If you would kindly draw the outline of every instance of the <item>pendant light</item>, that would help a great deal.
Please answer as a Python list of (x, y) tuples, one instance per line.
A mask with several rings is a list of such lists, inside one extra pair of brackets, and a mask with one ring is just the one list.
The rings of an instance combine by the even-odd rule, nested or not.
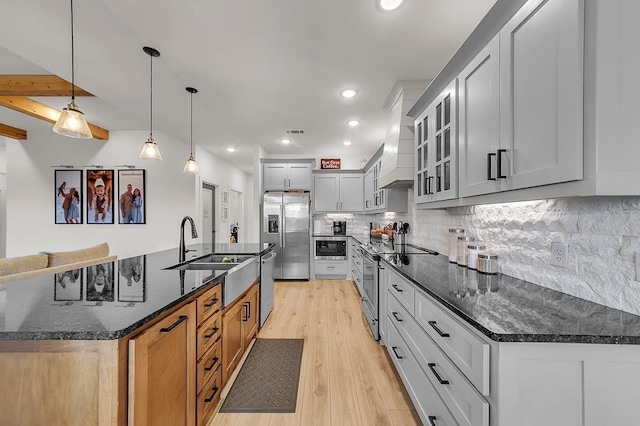
[(61, 135), (74, 138), (89, 139), (93, 137), (85, 118), (83, 112), (79, 109), (75, 103), (75, 80), (74, 57), (74, 29), (73, 6), (73, 0), (71, 0), (71, 55), (72, 93), (71, 102), (64, 109), (53, 127), (53, 131)]
[(160, 55), (159, 51), (153, 48), (144, 46), (143, 51), (150, 56), (150, 64), (151, 62), (150, 71), (150, 134), (148, 139), (145, 143), (140, 154), (140, 159), (157, 160), (162, 160), (162, 157), (156, 143), (153, 139), (152, 133), (153, 127), (153, 58), (161, 56)]
[(187, 87), (186, 91), (190, 93), (191, 100), (190, 118), (191, 116), (190, 130), (191, 128), (190, 139), (190, 155), (185, 165), (184, 169), (184, 173), (193, 174), (198, 174), (199, 170), (198, 166), (193, 155), (193, 94), (197, 93), (197, 89), (191, 87)]

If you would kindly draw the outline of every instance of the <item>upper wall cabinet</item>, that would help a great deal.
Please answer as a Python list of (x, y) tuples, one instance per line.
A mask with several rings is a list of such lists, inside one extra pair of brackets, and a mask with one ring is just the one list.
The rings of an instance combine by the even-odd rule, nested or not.
[(285, 162), (281, 163), (263, 163), (263, 191), (300, 190), (311, 191), (312, 164), (308, 162), (302, 163)]
[(362, 212), (364, 208), (363, 196), (364, 192), (363, 174), (359, 173), (349, 173), (351, 174), (330, 172), (331, 173), (324, 173), (314, 174), (314, 213), (327, 213), (336, 212), (355, 213)]
[[(380, 186), (380, 178), (382, 174), (383, 161), (381, 155), (384, 145), (370, 161), (368, 168), (365, 168), (364, 181), (364, 209), (366, 213), (375, 213), (390, 212), (403, 213), (408, 211), (408, 188), (402, 188), (382, 189)], [(391, 163), (385, 163), (385, 167), (391, 167)]]

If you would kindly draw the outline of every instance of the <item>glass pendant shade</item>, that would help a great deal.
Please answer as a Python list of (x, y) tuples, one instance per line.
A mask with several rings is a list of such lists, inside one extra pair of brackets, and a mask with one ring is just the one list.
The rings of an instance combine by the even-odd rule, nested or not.
[(69, 137), (85, 139), (90, 139), (93, 137), (85, 118), (83, 112), (79, 110), (73, 101), (65, 108), (64, 108), (60, 116), (53, 127), (53, 131), (61, 135)]
[(153, 160), (157, 160), (161, 161), (162, 157), (156, 143), (151, 136), (145, 143), (140, 154), (140, 158), (143, 159)]
[(187, 161), (183, 170), (184, 173), (191, 174), (197, 174), (199, 173), (199, 169), (197, 164), (193, 156), (189, 156), (189, 157)]

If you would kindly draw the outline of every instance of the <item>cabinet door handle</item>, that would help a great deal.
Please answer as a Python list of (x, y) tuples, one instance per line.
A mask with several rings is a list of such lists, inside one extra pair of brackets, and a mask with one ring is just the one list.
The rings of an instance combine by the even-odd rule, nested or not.
[(219, 389), (217, 386), (214, 386), (212, 389), (213, 393), (207, 398), (205, 400), (206, 403), (212, 402)]
[(498, 179), (507, 177), (506, 175), (502, 175), (502, 154), (507, 152), (507, 150), (505, 149), (498, 149), (497, 152), (497, 172), (496, 176)]
[(214, 299), (213, 299), (208, 303), (204, 304), (205, 307), (210, 307), (215, 305), (219, 300), (216, 296)]
[(204, 338), (208, 339), (214, 336), (219, 330), (219, 328), (217, 327), (215, 327), (211, 329), (211, 333), (210, 334), (206, 334), (205, 333)]
[(402, 322), (403, 320), (403, 319), (399, 317), (397, 312), (392, 312), (392, 314), (398, 322)]
[(431, 426), (437, 426), (436, 420), (436, 416), (428, 416), (428, 420)]
[(492, 175), (492, 166), (491, 168), (492, 163), (491, 159), (496, 156), (496, 153), (488, 153), (487, 156), (487, 180), (496, 180), (496, 178), (493, 178)]
[(394, 289), (395, 290), (398, 292), (403, 292), (403, 290), (399, 288), (396, 284), (392, 284), (392, 286)]
[(251, 319), (251, 302), (246, 302), (247, 304), (247, 321), (250, 317)]
[(429, 368), (435, 376), (439, 383), (443, 385), (448, 385), (450, 381), (442, 379), (435, 369), (436, 364), (434, 363), (429, 363), (427, 364)]
[(244, 311), (244, 315), (245, 315), (243, 319), (241, 320), (244, 322), (248, 321), (249, 317), (248, 316), (248, 308), (247, 303), (246, 301), (243, 305)]
[(213, 369), (213, 368), (217, 363), (219, 360), (220, 359), (216, 357), (212, 359), (212, 364), (204, 368), (205, 371), (209, 371)]
[(403, 359), (403, 357), (399, 355), (398, 354), (397, 350), (398, 348), (394, 346), (393, 345), (392, 350), (394, 354), (397, 359)]
[(428, 321), (428, 324), (442, 337), (450, 337), (450, 334), (448, 333), (443, 333), (436, 325), (436, 321)]
[(177, 321), (170, 326), (165, 328), (161, 328), (160, 331), (164, 333), (169, 332), (179, 325), (181, 323), (187, 319), (188, 317), (184, 315), (181, 315)]

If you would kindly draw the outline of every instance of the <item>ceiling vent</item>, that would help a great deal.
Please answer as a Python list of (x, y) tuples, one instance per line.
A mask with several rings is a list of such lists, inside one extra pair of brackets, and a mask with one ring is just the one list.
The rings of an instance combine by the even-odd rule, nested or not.
[(293, 135), (297, 135), (304, 134), (304, 130), (298, 129), (288, 129), (290, 130), (286, 130), (286, 134)]

